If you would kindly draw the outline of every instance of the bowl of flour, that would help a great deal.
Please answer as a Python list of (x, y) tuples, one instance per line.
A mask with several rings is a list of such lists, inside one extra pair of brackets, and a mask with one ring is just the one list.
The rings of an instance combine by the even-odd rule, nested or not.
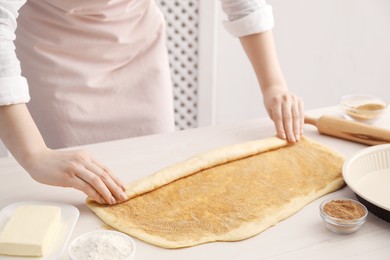
[(70, 244), (68, 248), (68, 252), (70, 259), (75, 260), (114, 260), (134, 260), (134, 257), (136, 249), (134, 240), (126, 234), (120, 232), (108, 230), (99, 230), (83, 234), (75, 238)]

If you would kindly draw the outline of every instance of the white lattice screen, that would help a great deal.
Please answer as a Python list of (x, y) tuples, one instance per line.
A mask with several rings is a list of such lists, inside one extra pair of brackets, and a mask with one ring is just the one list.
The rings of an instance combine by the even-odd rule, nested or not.
[(196, 127), (197, 123), (198, 79), (198, 36), (199, 32), (198, 28), (199, 20), (199, 0), (155, 0), (158, 5), (164, 14), (167, 26), (167, 44), (169, 55), (172, 79), (174, 87), (174, 94), (175, 124), (177, 130), (181, 130)]

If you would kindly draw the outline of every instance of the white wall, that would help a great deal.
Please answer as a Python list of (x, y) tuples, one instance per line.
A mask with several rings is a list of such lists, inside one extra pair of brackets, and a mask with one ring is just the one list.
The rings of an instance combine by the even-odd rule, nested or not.
[[(309, 1), (299, 0), (290, 1), (280, 0), (267, 0), (274, 8), (275, 24), (274, 35), (281, 65), (290, 90), (303, 97), (307, 109), (338, 104), (339, 99), (342, 95), (354, 93), (366, 93), (380, 96), (390, 102), (390, 0), (326, 0), (313, 0)], [(215, 124), (233, 122), (266, 115), (262, 102), (262, 98), (254, 74), (238, 40), (230, 37), (219, 21), (217, 31), (217, 77), (215, 103)], [(219, 7), (219, 20), (226, 19)]]

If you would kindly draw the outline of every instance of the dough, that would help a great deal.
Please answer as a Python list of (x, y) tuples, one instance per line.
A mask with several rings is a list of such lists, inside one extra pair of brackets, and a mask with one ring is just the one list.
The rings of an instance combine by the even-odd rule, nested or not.
[(114, 206), (102, 205), (88, 199), (87, 204), (90, 209), (107, 224), (118, 230), (155, 245), (167, 248), (176, 248), (187, 247), (214, 241), (236, 241), (251, 237), (276, 224), (295, 213), (315, 199), (340, 188), (344, 185), (341, 173), (343, 158), (334, 151), (306, 138), (295, 144), (291, 145), (275, 137), (249, 142), (219, 149), (196, 156), (186, 161), (170, 166), (148, 177), (128, 185), (128, 201)]

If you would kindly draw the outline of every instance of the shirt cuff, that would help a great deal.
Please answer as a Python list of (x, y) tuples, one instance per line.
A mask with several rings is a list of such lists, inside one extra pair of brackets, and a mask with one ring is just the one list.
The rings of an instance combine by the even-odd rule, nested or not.
[(231, 21), (223, 21), (223, 24), (226, 30), (231, 34), (236, 37), (240, 37), (253, 34), (258, 33), (264, 32), (270, 30), (274, 27), (274, 22), (272, 10), (272, 5), (267, 5), (246, 16), (237, 20)]
[(8, 105), (21, 103), (25, 103), (29, 102), (30, 98), (27, 81), (26, 78), (22, 77), (23, 76), (20, 76), (16, 77), (8, 77), (0, 78), (0, 106), (3, 105)]

